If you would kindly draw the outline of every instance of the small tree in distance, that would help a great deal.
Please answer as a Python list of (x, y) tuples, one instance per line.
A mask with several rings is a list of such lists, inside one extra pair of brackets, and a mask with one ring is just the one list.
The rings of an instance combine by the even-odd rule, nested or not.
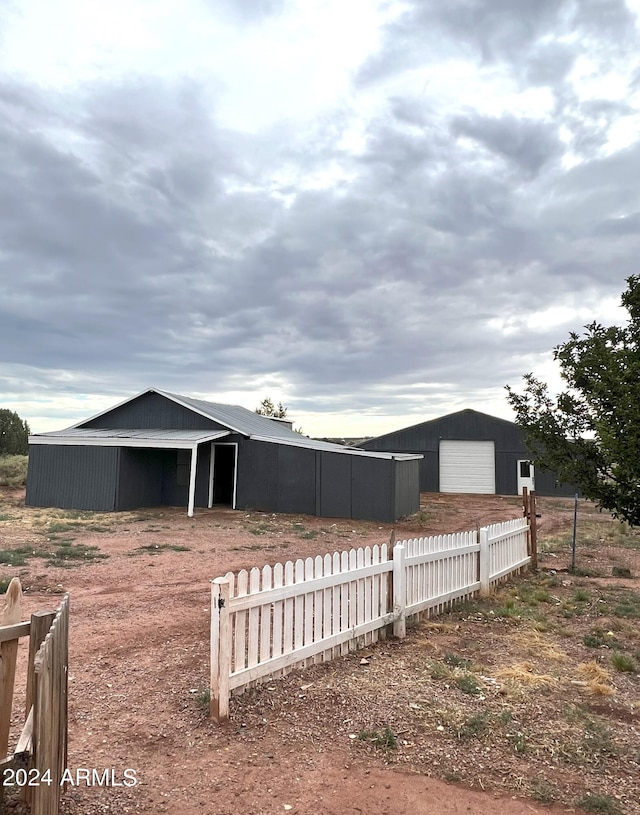
[(6, 408), (0, 410), (0, 456), (13, 455), (27, 455), (28, 451), (28, 437), (30, 433), (30, 429), (28, 423), (22, 420), (17, 413)]
[[(265, 397), (261, 402), (258, 408), (254, 409), (256, 413), (267, 417), (274, 418), (283, 419), (287, 417), (288, 408), (286, 407), (280, 402), (276, 406), (270, 397)], [(303, 429), (300, 427), (293, 427), (293, 431), (303, 436)]]
[(276, 406), (269, 396), (261, 400), (260, 406), (254, 410), (258, 414), (272, 418), (286, 418), (287, 412), (287, 408), (283, 406), (280, 401)]
[(507, 385), (508, 399), (536, 464), (557, 472), (561, 481), (576, 484), (584, 495), (632, 526), (640, 526), (640, 276), (634, 275), (626, 279), (628, 286), (621, 299), (622, 305), (629, 313), (629, 323), (621, 327), (605, 327), (595, 322), (585, 326), (586, 332), (582, 337), (572, 331), (568, 341), (556, 347), (553, 354), (567, 388), (554, 398), (549, 394), (548, 386), (530, 373), (524, 376), (524, 393), (519, 394)]

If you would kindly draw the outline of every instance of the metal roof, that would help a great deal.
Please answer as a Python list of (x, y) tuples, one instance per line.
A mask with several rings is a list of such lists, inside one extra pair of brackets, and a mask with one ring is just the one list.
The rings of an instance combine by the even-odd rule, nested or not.
[(256, 434), (281, 439), (299, 439), (301, 434), (297, 433), (281, 423), (241, 406), (210, 402), (155, 389), (154, 391), (198, 412), (238, 433), (248, 436)]
[(292, 430), (282, 424), (241, 406), (210, 402), (154, 389), (158, 393), (179, 403), (192, 408), (209, 418), (257, 441), (273, 442), (321, 451), (346, 453), (370, 457), (405, 460), (424, 456), (415, 454), (364, 451), (329, 442), (320, 441), (303, 435)]
[[(165, 447), (187, 447), (226, 436), (230, 432), (235, 432), (257, 441), (271, 442), (315, 450), (376, 458), (406, 460), (423, 458), (421, 454), (368, 451), (310, 438), (294, 431), (281, 422), (273, 420), (241, 406), (210, 402), (154, 388), (150, 388), (67, 429), (44, 434), (36, 434), (29, 437), (30, 444), (101, 444), (114, 446)], [(133, 401), (146, 393), (156, 393), (204, 416), (226, 427), (227, 431), (134, 430), (112, 429), (94, 429), (78, 427), (100, 416), (104, 416), (116, 408)]]

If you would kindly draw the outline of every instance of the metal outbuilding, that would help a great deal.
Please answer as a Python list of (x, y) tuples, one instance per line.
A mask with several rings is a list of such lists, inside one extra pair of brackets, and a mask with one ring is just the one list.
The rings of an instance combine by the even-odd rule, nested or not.
[(119, 511), (159, 505), (186, 506), (190, 516), (195, 508), (226, 504), (233, 508), (390, 522), (419, 510), (419, 454), (390, 451), (370, 452), (311, 439), (293, 431), (286, 424), (238, 406), (208, 402), (151, 388), (66, 430), (30, 435), (26, 502), (27, 506), (49, 506), (99, 511)]
[(360, 449), (380, 452), (393, 450), (423, 455), (420, 465), (420, 492), (473, 493), (495, 493), (505, 495), (520, 495), (524, 486), (546, 496), (569, 496), (575, 494), (575, 485), (559, 483), (556, 473), (534, 467), (530, 460), (531, 453), (526, 447), (521, 429), (515, 423), (470, 409), (465, 409), (363, 442), (358, 445)]

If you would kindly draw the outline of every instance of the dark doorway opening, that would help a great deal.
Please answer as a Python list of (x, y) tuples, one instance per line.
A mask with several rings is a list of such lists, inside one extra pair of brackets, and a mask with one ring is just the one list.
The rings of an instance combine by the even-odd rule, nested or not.
[(235, 475), (235, 445), (216, 444), (214, 447), (215, 454), (214, 461), (214, 477), (213, 504), (233, 505), (233, 498)]

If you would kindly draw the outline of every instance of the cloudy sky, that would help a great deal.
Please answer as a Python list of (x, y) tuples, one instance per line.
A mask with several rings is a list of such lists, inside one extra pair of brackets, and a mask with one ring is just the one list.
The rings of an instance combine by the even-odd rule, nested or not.
[(376, 435), (468, 406), (511, 419), (503, 388), (531, 370), (554, 381), (550, 349), (592, 319), (620, 323), (619, 297), (640, 256), (640, 0), (120, 0), (0, 0), (0, 406), (17, 410), (36, 432), (64, 427), (151, 386), (254, 408), (266, 394), (289, 405), (289, 414), (311, 435)]

